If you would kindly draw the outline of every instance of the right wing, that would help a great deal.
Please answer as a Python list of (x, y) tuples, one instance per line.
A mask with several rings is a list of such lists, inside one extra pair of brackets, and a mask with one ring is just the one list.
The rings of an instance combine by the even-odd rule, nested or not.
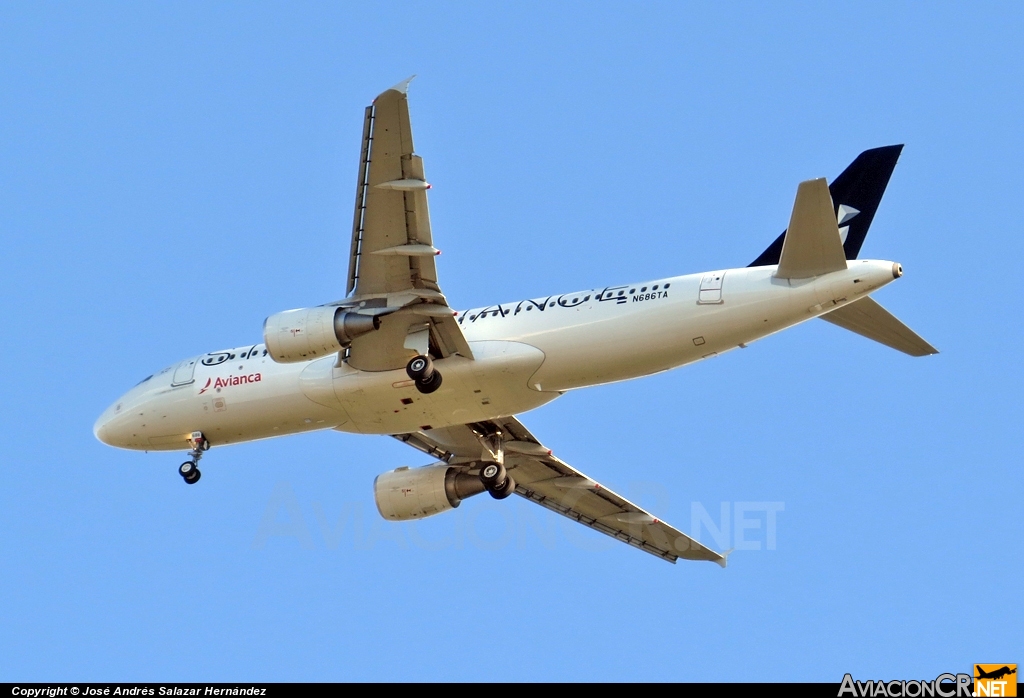
[(673, 563), (680, 559), (713, 561), (725, 568), (726, 557), (708, 548), (555, 457), (514, 416), (484, 422), (397, 435), (396, 438), (440, 460), (471, 470), (488, 459), (488, 444), (500, 439), (506, 468), (515, 481), (517, 495), (609, 536)]

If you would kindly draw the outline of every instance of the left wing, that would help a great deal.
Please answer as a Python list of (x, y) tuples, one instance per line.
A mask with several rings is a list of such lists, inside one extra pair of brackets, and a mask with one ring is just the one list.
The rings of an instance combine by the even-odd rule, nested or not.
[(347, 361), (360, 370), (387, 370), (402, 367), (413, 355), (430, 353), (440, 358), (457, 353), (472, 359), (472, 353), (439, 286), (434, 258), (439, 252), (433, 245), (427, 201), (427, 189), (422, 158), (414, 153), (407, 96), (409, 79), (379, 95), (365, 113), (347, 287), (350, 297), (340, 304), (359, 307), (359, 312), (381, 315), (381, 329), (353, 340)]
[(493, 444), (499, 443), (505, 466), (516, 483), (516, 494), (596, 530), (673, 563), (678, 559), (713, 561), (725, 568), (727, 557), (713, 551), (555, 457), (514, 416), (484, 422), (397, 435), (396, 438), (434, 457), (453, 465), (462, 465), (469, 470), (495, 456)]

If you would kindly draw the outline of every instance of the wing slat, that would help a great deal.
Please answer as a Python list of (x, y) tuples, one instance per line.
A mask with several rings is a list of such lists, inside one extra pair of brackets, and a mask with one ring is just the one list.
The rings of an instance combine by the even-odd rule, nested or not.
[(361, 253), (360, 246), (362, 238), (365, 209), (365, 202), (370, 151), (372, 138), (373, 118), (374, 107), (372, 105), (367, 107), (365, 111), (363, 131), (354, 215), (347, 288), (346, 295), (352, 293), (357, 283), (359, 262)]

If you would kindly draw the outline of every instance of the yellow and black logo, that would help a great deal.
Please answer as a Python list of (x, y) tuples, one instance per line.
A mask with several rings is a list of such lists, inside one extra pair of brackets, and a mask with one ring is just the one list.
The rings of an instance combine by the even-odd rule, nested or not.
[(1017, 697), (1017, 664), (974, 664), (974, 697)]

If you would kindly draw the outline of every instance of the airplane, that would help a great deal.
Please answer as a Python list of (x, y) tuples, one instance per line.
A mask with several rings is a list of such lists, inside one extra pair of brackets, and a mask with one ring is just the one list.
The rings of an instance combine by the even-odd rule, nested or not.
[(429, 466), (398, 468), (377, 476), (372, 487), (379, 514), (391, 521), (414, 520), (454, 509), (465, 499), (485, 492), (499, 500), (516, 495), (665, 560), (707, 560), (726, 567), (727, 554), (710, 549), (559, 459), (515, 417), (548, 403), (571, 390), (650, 375), (713, 357), (817, 317), (915, 357), (938, 352), (869, 296), (904, 273), (899, 263), (857, 257), (903, 146), (899, 144), (865, 151), (830, 185), (822, 178), (799, 183), (788, 228), (749, 266), (590, 289), (463, 310), (452, 309), (438, 282), (423, 160), (413, 149), (407, 80), (380, 94), (365, 111), (345, 298), (324, 305), (275, 313), (265, 319), (262, 342), (191, 357), (151, 375), (116, 400), (95, 422), (94, 435), (108, 446), (147, 451), (190, 450), (178, 472), (189, 485), (200, 480), (199, 462), (210, 447), (324, 429), (391, 436), (435, 459)]
[(979, 679), (990, 679), (997, 680), (1009, 675), (1016, 673), (1016, 667), (1011, 669), (1010, 666), (1005, 665), (1000, 668), (990, 672), (986, 672), (976, 665), (977, 674), (974, 678)]

